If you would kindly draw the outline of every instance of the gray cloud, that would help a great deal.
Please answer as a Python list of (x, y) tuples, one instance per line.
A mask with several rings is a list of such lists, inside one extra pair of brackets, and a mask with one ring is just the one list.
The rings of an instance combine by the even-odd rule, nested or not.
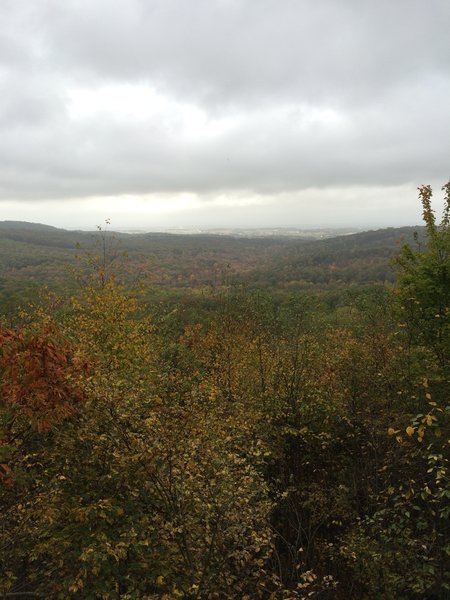
[[(448, 179), (450, 149), (450, 39), (448, 32), (450, 5), (446, 0), (417, 1), (321, 0), (241, 0), (130, 0), (79, 2), (3, 0), (0, 9), (0, 200), (40, 200), (128, 194), (194, 192), (208, 199), (221, 192), (271, 195), (311, 188), (333, 188), (357, 186), (383, 187)], [(133, 104), (134, 90), (145, 99), (148, 90), (149, 110)], [(88, 98), (77, 114), (77, 93), (86, 93)], [(100, 98), (93, 109), (88, 102)]]
[(348, 102), (378, 98), (388, 88), (412, 81), (431, 71), (443, 72), (447, 77), (450, 64), (448, 29), (450, 7), (445, 0), (433, 0), (426, 4), (419, 0), (405, 0), (372, 2), (368, 0), (323, 0), (316, 2), (297, 0), (224, 1), (204, 0), (188, 3), (177, 0), (123, 0), (115, 3), (113, 14), (108, 14), (111, 4), (103, 0), (98, 0), (88, 5), (73, 2), (48, 4), (53, 27), (49, 34), (52, 44), (61, 48), (61, 62), (69, 67), (100, 77), (123, 79), (150, 78), (172, 90), (185, 92), (191, 97), (225, 104), (243, 101), (247, 98), (252, 102), (262, 94), (262, 101), (273, 98), (301, 99), (305, 101)]

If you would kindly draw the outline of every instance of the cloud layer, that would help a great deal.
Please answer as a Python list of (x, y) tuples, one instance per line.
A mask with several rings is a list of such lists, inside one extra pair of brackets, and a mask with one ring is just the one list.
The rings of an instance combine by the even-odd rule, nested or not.
[[(0, 202), (72, 202), (88, 198), (157, 196), (164, 203), (183, 193), (194, 194), (200, 203), (212, 205), (220, 197), (267, 198), (277, 205), (286, 197), (304, 197), (308, 190), (331, 190), (337, 197), (340, 190), (358, 190), (392, 189), (448, 180), (450, 149), (450, 37), (448, 31), (450, 4), (445, 0), (404, 0), (372, 2), (365, 0), (258, 0), (143, 0), (43, 1), (3, 0), (0, 11)], [(387, 194), (380, 194), (380, 210), (384, 210)], [(367, 202), (376, 202), (372, 192), (366, 192)]]

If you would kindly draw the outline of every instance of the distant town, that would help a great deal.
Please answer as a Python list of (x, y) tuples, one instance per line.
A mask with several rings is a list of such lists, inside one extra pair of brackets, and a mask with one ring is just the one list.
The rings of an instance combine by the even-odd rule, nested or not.
[(187, 228), (180, 227), (171, 229), (159, 228), (151, 229), (145, 228), (113, 228), (117, 231), (124, 233), (148, 233), (153, 232), (188, 235), (220, 235), (236, 237), (254, 238), (261, 237), (285, 237), (315, 239), (324, 239), (337, 236), (354, 234), (364, 230), (360, 228), (290, 228), (286, 227), (270, 228), (214, 228), (210, 229), (196, 228)]

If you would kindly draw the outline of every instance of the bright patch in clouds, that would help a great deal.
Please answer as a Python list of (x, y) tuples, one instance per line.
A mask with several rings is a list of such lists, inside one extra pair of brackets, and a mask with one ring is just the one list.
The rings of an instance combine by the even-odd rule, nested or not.
[(94, 88), (78, 88), (67, 91), (67, 107), (69, 118), (75, 121), (88, 120), (96, 118), (124, 123), (130, 127), (143, 122), (153, 122), (182, 138), (204, 139), (217, 137), (229, 131), (239, 123), (240, 117), (236, 115), (232, 116), (213, 117), (198, 106), (178, 100), (162, 94), (148, 85), (137, 85), (107, 85)]
[(185, 193), (174, 196), (162, 197), (155, 195), (136, 196), (130, 195), (115, 197), (104, 197), (87, 199), (86, 202), (96, 207), (97, 212), (112, 216), (117, 215), (119, 219), (123, 219), (126, 214), (129, 218), (133, 216), (137, 225), (139, 217), (145, 217), (148, 221), (152, 218), (159, 220), (161, 216), (169, 216), (182, 211), (189, 211), (202, 205), (195, 194)]
[(260, 106), (248, 113), (236, 110), (231, 114), (225, 111), (213, 111), (209, 112), (197, 105), (181, 101), (161, 93), (145, 84), (135, 85), (128, 84), (116, 85), (111, 84), (93, 88), (76, 88), (67, 90), (67, 109), (69, 118), (74, 121), (78, 121), (98, 119), (125, 124), (130, 128), (141, 123), (155, 123), (170, 133), (179, 136), (180, 142), (187, 138), (195, 144), (200, 140), (206, 141), (251, 127), (251, 122), (260, 126), (264, 124), (290, 125), (305, 130), (320, 127), (335, 128), (344, 126), (347, 122), (343, 114), (332, 108), (289, 103), (276, 106)]

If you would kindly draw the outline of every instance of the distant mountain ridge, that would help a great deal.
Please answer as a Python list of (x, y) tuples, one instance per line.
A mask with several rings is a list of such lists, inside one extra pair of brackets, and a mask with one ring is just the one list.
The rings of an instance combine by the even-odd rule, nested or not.
[(270, 235), (266, 237), (252, 236), (247, 237), (209, 233), (134, 233), (67, 230), (43, 224), (23, 221), (0, 221), (0, 281), (0, 293), (8, 294), (11, 288), (18, 289), (31, 283), (53, 285), (57, 282), (64, 286), (67, 279), (67, 266), (75, 264), (77, 255), (97, 254), (107, 234), (106, 242), (111, 260), (122, 265), (122, 274), (128, 279), (149, 275), (152, 285), (176, 288), (191, 288), (220, 284), (225, 276), (228, 282), (260, 287), (286, 289), (305, 289), (315, 286), (319, 288), (345, 285), (393, 282), (396, 276), (389, 262), (399, 251), (402, 240), (411, 243), (416, 230), (422, 238), (423, 227), (387, 228), (318, 239)]
[[(152, 230), (130, 229), (117, 228), (117, 230), (109, 229), (107, 233), (125, 237), (164, 236), (215, 237), (246, 238), (260, 237), (275, 238), (287, 238), (302, 241), (308, 241), (312, 242), (330, 240), (347, 237), (358, 237), (362, 239), (367, 236), (372, 238), (389, 236), (391, 232), (407, 233), (423, 229), (423, 226), (402, 226), (400, 227), (389, 227), (373, 229), (349, 228), (338, 227), (334, 228), (295, 228), (278, 227), (270, 228), (216, 228), (192, 230), (170, 229), (164, 230), (158, 229)], [(58, 232), (70, 235), (77, 234), (83, 235), (97, 233), (97, 228), (90, 229), (70, 229), (32, 222), (13, 220), (2, 220), (0, 224), (0, 230), (4, 231), (13, 230), (22, 230), (40, 232)]]
[(0, 229), (4, 230), (13, 229), (22, 229), (38, 231), (66, 231), (59, 228), (53, 226), (37, 223), (22, 221), (5, 220), (0, 222)]

